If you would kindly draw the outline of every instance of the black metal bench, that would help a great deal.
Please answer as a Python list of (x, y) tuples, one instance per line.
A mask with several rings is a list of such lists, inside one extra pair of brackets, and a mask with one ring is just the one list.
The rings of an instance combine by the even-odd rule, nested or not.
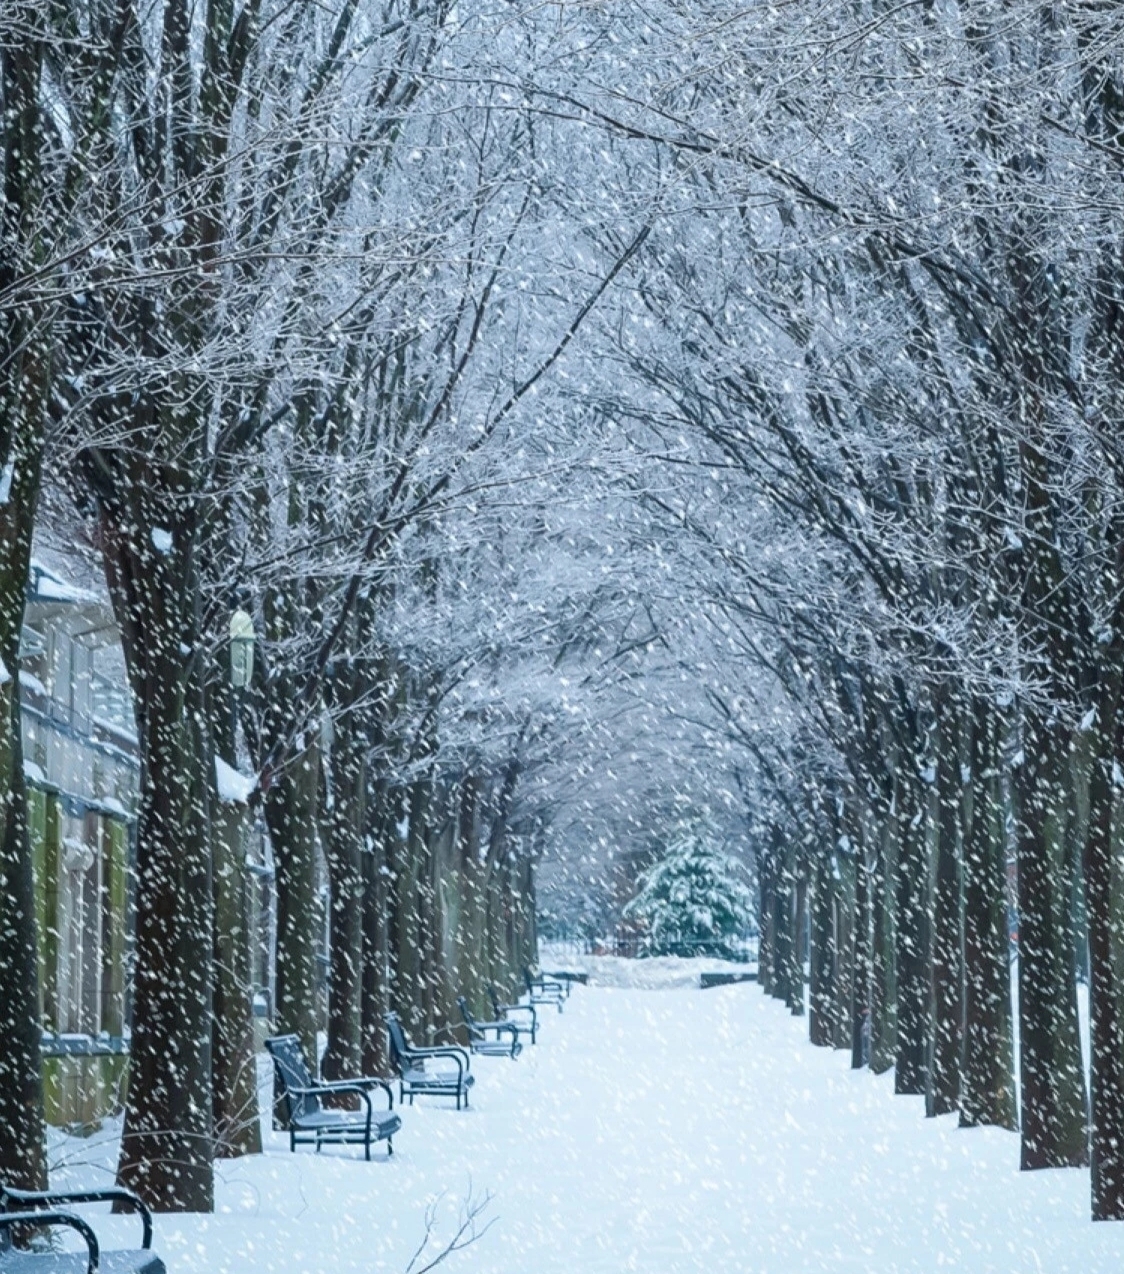
[(523, 971), (525, 985), (528, 993), (529, 1001), (532, 1005), (554, 1005), (561, 1013), (564, 1000), (568, 994), (568, 989), (563, 984), (532, 973), (530, 968), (525, 967)]
[[(165, 1263), (151, 1250), (152, 1222), (150, 1211), (137, 1196), (126, 1189), (115, 1187), (95, 1190), (33, 1192), (0, 1185), (0, 1274), (99, 1274), (166, 1274)], [(95, 1232), (90, 1223), (70, 1210), (72, 1205), (107, 1201), (125, 1205), (138, 1213), (142, 1221), (142, 1244), (140, 1249), (117, 1249), (102, 1251)], [(65, 1227), (76, 1231), (85, 1242), (86, 1252), (42, 1252), (17, 1249), (12, 1242), (12, 1229), (31, 1226)]]
[(567, 996), (574, 984), (587, 985), (589, 980), (589, 972), (569, 969), (543, 970), (545, 976), (565, 983), (567, 987)]
[[(537, 1033), (537, 1010), (533, 1004), (506, 1004), (501, 1002), (499, 995), (494, 985), (489, 984), (487, 990), (496, 1018), (510, 1022), (517, 1032), (517, 1038), (521, 1035), (529, 1035), (531, 1044), (535, 1044)], [(516, 1013), (526, 1013), (530, 1015), (529, 1025), (514, 1020), (509, 1016)]]
[[(399, 1076), (401, 1101), (408, 1097), (412, 1105), (415, 1096), (454, 1096), (459, 1111), (463, 1102), (468, 1107), (468, 1092), (475, 1082), (470, 1070), (470, 1059), (467, 1051), (457, 1046), (417, 1047), (410, 1044), (395, 1012), (384, 1015), (389, 1037), (391, 1062)], [(456, 1071), (427, 1069), (428, 1062), (439, 1058), (453, 1061), (456, 1065)]]
[[(361, 1077), (338, 1081), (320, 1081), (313, 1077), (306, 1063), (299, 1039), (295, 1034), (266, 1039), (265, 1046), (272, 1058), (286, 1105), (291, 1149), (294, 1153), (298, 1144), (315, 1144), (318, 1153), (323, 1144), (362, 1144), (369, 1162), (372, 1142), (386, 1140), (388, 1156), (393, 1154), (392, 1136), (401, 1128), (401, 1118), (393, 1110), (393, 1093), (388, 1081), (375, 1077)], [(359, 1110), (326, 1108), (322, 1099), (329, 1094), (349, 1094), (360, 1098)], [(375, 1110), (369, 1093), (372, 1088), (383, 1088), (388, 1100), (388, 1110)]]
[[(518, 1030), (514, 1023), (503, 1021), (481, 1021), (475, 1018), (468, 1006), (465, 996), (457, 996), (457, 1003), (468, 1031), (470, 1051), (475, 1054), (489, 1056), (505, 1056), (513, 1059), (517, 1057), (522, 1047), (518, 1040)], [(488, 1038), (488, 1032), (493, 1032), (494, 1038)]]

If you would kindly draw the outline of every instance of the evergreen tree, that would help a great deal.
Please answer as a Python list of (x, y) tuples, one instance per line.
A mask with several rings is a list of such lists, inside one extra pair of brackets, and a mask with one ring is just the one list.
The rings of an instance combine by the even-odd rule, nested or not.
[(752, 892), (746, 880), (744, 869), (737, 859), (711, 843), (700, 828), (684, 828), (674, 837), (665, 855), (642, 874), (636, 896), (624, 908), (625, 917), (642, 921), (646, 927), (645, 953), (651, 955), (705, 955), (730, 957), (736, 954), (734, 939), (755, 925), (755, 912)]

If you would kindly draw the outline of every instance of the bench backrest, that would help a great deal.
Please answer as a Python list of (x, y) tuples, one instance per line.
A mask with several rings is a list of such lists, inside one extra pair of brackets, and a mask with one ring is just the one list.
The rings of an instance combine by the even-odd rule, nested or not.
[(388, 1013), (383, 1016), (388, 1032), (391, 1062), (400, 1075), (410, 1068), (410, 1055), (412, 1051), (403, 1031), (400, 1021), (395, 1013)]
[(287, 1105), (290, 1120), (316, 1112), (320, 1106), (319, 1100), (311, 1093), (296, 1093), (296, 1090), (311, 1088), (315, 1082), (309, 1070), (297, 1035), (293, 1034), (265, 1039), (265, 1047), (272, 1057), (283, 1095)]
[(468, 1006), (466, 998), (462, 995), (457, 997), (457, 1003), (460, 1008), (464, 1021), (469, 1028), (476, 1028), (477, 1021)]

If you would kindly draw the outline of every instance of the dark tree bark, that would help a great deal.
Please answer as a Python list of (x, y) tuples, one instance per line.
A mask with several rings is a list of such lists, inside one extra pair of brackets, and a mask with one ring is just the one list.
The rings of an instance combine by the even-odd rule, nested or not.
[(1113, 780), (1113, 765), (1124, 753), (1120, 709), (1122, 678), (1119, 652), (1113, 666), (1103, 675), (1096, 733), (1097, 750), (1090, 778), (1090, 822), (1085, 854), (1084, 871), (1089, 941), (1089, 990), (1091, 1041), (1091, 1076), (1090, 1147), (1092, 1214), (1094, 1220), (1124, 1220), (1124, 1015), (1122, 1011), (1120, 974), (1124, 944), (1124, 908), (1118, 856), (1120, 851), (1119, 802)]
[(245, 804), (219, 800), (215, 806), (212, 827), (215, 893), (213, 1039), (213, 1087), (215, 1156), (230, 1158), (262, 1152), (253, 1030), (249, 913), (249, 885), (245, 863), (250, 814)]
[(897, 1018), (896, 915), (892, 885), (897, 873), (898, 821), (895, 812), (886, 811), (882, 823), (872, 881), (872, 939), (870, 1068), (876, 1074), (882, 1074), (893, 1066), (897, 1048)]
[(1005, 820), (1000, 788), (998, 722), (997, 712), (985, 698), (973, 699), (971, 716), (972, 760), (971, 796), (964, 855), (965, 1029), (960, 1106), (961, 1127), (992, 1124), (1014, 1130), (1017, 1126), (1013, 1064), (1009, 947), (1007, 911)]
[(383, 1015), (390, 1009), (389, 952), (390, 937), (387, 841), (391, 834), (391, 802), (388, 786), (384, 780), (375, 784), (368, 812), (368, 832), (361, 861), (363, 883), (362, 914), (361, 1055), (363, 1074), (386, 1075), (389, 1069), (388, 1047)]
[(856, 820), (861, 835), (856, 847), (854, 966), (850, 1017), (852, 1068), (859, 1069), (869, 1063), (871, 1023), (871, 987), (873, 946), (871, 907), (872, 867), (866, 839), (867, 828)]
[(43, 1188), (46, 1179), (36, 936), (30, 842), (28, 838), (18, 679), (18, 651), (26, 597), (33, 522), (38, 496), (44, 422), (50, 381), (46, 316), (31, 291), (21, 295), (20, 276), (36, 267), (40, 256), (41, 196), (39, 99), (44, 44), (32, 34), (45, 18), (41, 6), (14, 0), (0, 26), (11, 26), (15, 39), (0, 38), (0, 98), (3, 102), (3, 187), (0, 199), (0, 290), (9, 300), (0, 310), (0, 470), (9, 476), (10, 487), (0, 507), (0, 650), (5, 676), (0, 691), (0, 903), (0, 1178), (22, 1188)]
[[(194, 528), (177, 515), (177, 502), (168, 498), (161, 508), (153, 499), (163, 484), (158, 474), (136, 474), (127, 501), (105, 500), (100, 513), (103, 556), (134, 695), (142, 766), (137, 831), (135, 976), (128, 1102), (117, 1178), (159, 1211), (209, 1212), (213, 1207), (212, 1030), (213, 887), (211, 872), (210, 818), (213, 789), (213, 753), (207, 730), (209, 719), (199, 664), (199, 597)], [(168, 555), (152, 550), (151, 530), (170, 527), (173, 549)]]
[(1073, 814), (1069, 754), (1069, 731), (1060, 719), (1028, 707), (1022, 719), (1022, 761), (1017, 774), (1019, 789), (1018, 851), (1019, 979), (1022, 1169), (1081, 1166), (1088, 1162), (1086, 1095), (1078, 1023), (1074, 929), (1066, 858), (1067, 824)]
[(819, 856), (814, 863), (811, 876), (810, 935), (809, 1035), (812, 1045), (827, 1047), (833, 1044), (832, 999), (832, 983), (834, 934), (833, 929), (833, 891), (831, 887), (830, 862)]
[(770, 852), (766, 851), (758, 857), (757, 869), (759, 892), (759, 918), (758, 980), (764, 994), (771, 996), (775, 994), (776, 945), (775, 940), (775, 888), (773, 860)]
[(925, 805), (927, 795), (918, 779), (911, 773), (901, 774), (897, 787), (899, 849), (895, 882), (896, 914), (897, 1020), (897, 1045), (895, 1059), (895, 1091), (900, 1094), (923, 1094), (926, 1082), (926, 1050), (930, 972), (930, 927), (927, 849), (928, 832)]
[(936, 695), (937, 727), (937, 785), (938, 807), (933, 922), (930, 1045), (926, 1079), (926, 1114), (931, 1117), (955, 1111), (959, 1104), (963, 1008), (963, 951), (961, 877), (961, 832), (960, 817), (962, 802), (960, 719), (958, 702), (946, 688)]
[(833, 1022), (832, 1043), (835, 1048), (850, 1048), (852, 1044), (851, 1017), (853, 994), (854, 956), (855, 880), (854, 843), (848, 835), (848, 849), (837, 852), (833, 866), (834, 886), (833, 930), (832, 1009)]
[[(321, 1063), (325, 1079), (342, 1079), (362, 1072), (363, 909), (364, 905), (363, 842), (368, 821), (367, 802), (367, 752), (369, 745), (366, 717), (358, 703), (363, 687), (354, 683), (348, 688), (336, 685), (332, 706), (337, 709), (330, 753), (325, 759), (326, 784), (321, 819), (330, 893), (329, 910), (330, 937), (327, 1046)], [(358, 669), (352, 669), (352, 680), (358, 682)]]
[(300, 1037), (306, 1056), (316, 1062), (318, 1018), (317, 993), (322, 917), (316, 886), (318, 777), (318, 747), (308, 744), (279, 774), (265, 797), (264, 810), (274, 855), (277, 909), (276, 934), (276, 986), (275, 1027), (279, 1033), (295, 1033)]

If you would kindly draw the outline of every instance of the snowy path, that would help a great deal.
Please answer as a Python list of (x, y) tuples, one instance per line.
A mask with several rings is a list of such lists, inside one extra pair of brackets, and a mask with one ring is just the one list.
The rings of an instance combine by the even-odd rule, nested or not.
[(844, 1055), (810, 1048), (803, 1023), (748, 985), (708, 991), (578, 988), (563, 1015), (545, 1014), (541, 1044), (514, 1063), (478, 1058), (474, 1110), (460, 1114), (432, 1103), (406, 1110), (394, 1160), (364, 1164), (350, 1149), (290, 1155), (277, 1138), (262, 1158), (220, 1165), (219, 1214), (212, 1218), (158, 1218), (157, 1241), (172, 1274), (253, 1270), (316, 1274), (403, 1271), (423, 1231), (425, 1204), (440, 1194), (439, 1227), (446, 1234), (468, 1189), (491, 1192), (493, 1228), (474, 1245), (440, 1267), (449, 1274), (684, 1274), (695, 1271), (774, 1274), (943, 1270), (1104, 1274), (1124, 1268), (1124, 1227), (1086, 1222), (1088, 1175), (1082, 1172), (1017, 1173), (1017, 1138), (995, 1130), (958, 1131), (953, 1118), (924, 1121), (920, 1099), (893, 1098), (890, 1078), (851, 1073)]

